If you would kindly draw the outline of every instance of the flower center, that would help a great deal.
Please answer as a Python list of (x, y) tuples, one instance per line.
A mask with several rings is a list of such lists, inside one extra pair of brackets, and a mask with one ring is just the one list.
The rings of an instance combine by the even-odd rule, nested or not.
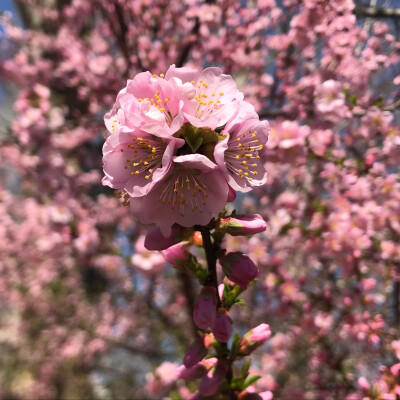
[(169, 106), (170, 99), (169, 97), (163, 98), (160, 97), (160, 92), (157, 91), (153, 97), (154, 98), (145, 97), (147, 98), (139, 98), (138, 100), (139, 102), (143, 102), (145, 100), (150, 101), (151, 105), (158, 109), (165, 117), (166, 122), (170, 126), (175, 116), (172, 113)]
[(177, 166), (176, 172), (167, 180), (166, 185), (158, 199), (159, 202), (163, 204), (165, 203), (169, 205), (171, 210), (178, 210), (181, 217), (185, 217), (185, 212), (188, 208), (193, 212), (203, 213), (203, 208), (207, 203), (208, 194), (207, 193), (208, 186), (202, 182), (201, 175), (197, 169), (187, 170)]
[(250, 129), (236, 138), (229, 146), (225, 153), (226, 164), (229, 171), (236, 174), (241, 178), (245, 177), (251, 182), (253, 178), (250, 175), (257, 175), (256, 169), (258, 165), (256, 161), (260, 158), (258, 151), (263, 149), (263, 145), (258, 145), (257, 132), (254, 130)]
[[(136, 138), (132, 138), (133, 144), (127, 144), (129, 154), (127, 155), (126, 164), (123, 169), (130, 169), (130, 175), (138, 175), (146, 171), (145, 179), (149, 179), (154, 167), (159, 166), (164, 150), (164, 146), (160, 146), (160, 143), (152, 139), (144, 139), (140, 137)], [(123, 147), (119, 151), (124, 152)]]
[(194, 98), (197, 102), (197, 107), (195, 113), (195, 118), (201, 119), (203, 116), (211, 114), (215, 110), (221, 109), (221, 102), (220, 98), (224, 95), (224, 92), (218, 92), (212, 91), (207, 83), (200, 79), (196, 85), (194, 81), (189, 82), (196, 87), (196, 94)]

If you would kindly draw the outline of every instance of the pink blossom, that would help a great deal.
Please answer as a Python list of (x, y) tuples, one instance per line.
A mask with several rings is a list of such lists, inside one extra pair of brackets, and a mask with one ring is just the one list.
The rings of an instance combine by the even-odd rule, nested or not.
[(266, 121), (260, 121), (256, 119), (245, 121), (241, 126), (237, 124), (232, 126), (228, 124), (223, 132), (227, 137), (217, 144), (214, 155), (217, 163), (222, 169), (226, 169), (226, 173), (228, 176), (228, 183), (234, 189), (243, 192), (251, 190), (253, 186), (259, 186), (265, 183), (267, 178), (267, 174), (263, 165), (263, 160), (259, 154), (267, 142), (269, 131), (269, 127)]
[[(231, 188), (242, 191), (248, 191), (254, 186), (259, 186), (266, 182), (266, 173), (258, 152), (268, 140), (268, 122), (260, 122), (252, 106), (243, 100), (243, 94), (239, 92), (233, 79), (217, 68), (208, 68), (200, 72), (189, 68), (177, 68), (173, 64), (165, 74), (152, 75), (148, 72), (140, 73), (121, 90), (112, 109), (104, 118), (108, 133), (103, 149), (104, 184), (119, 190), (124, 206), (130, 203), (132, 215), (145, 224), (156, 223), (164, 236), (169, 236), (173, 223), (188, 227), (198, 224), (205, 225), (222, 210), (227, 200), (234, 198)], [(216, 128), (224, 129), (220, 134)], [(166, 214), (165, 206), (170, 210)]]
[(110, 135), (104, 145), (103, 150), (103, 167), (105, 175), (102, 182), (106, 185), (110, 186), (116, 189), (123, 189), (131, 196), (137, 197), (147, 194), (156, 183), (164, 179), (172, 160), (172, 156), (176, 148), (183, 146), (183, 140), (172, 138), (164, 140), (158, 136), (150, 135), (139, 129), (131, 131), (121, 129), (117, 135)]
[(169, 385), (175, 382), (179, 375), (179, 368), (178, 364), (169, 362), (163, 362), (155, 371), (157, 376), (165, 385)]
[(346, 118), (350, 118), (351, 115), (345, 103), (345, 96), (342, 90), (342, 86), (339, 82), (332, 80), (328, 80), (323, 82), (316, 94), (315, 105), (316, 111), (322, 115), (322, 117), (328, 121), (335, 123), (341, 119)]
[[(215, 164), (205, 156), (198, 154), (192, 154), (174, 158), (171, 171), (166, 178), (158, 183), (147, 195), (139, 198), (132, 198), (130, 202), (132, 214), (142, 222), (147, 224), (154, 223), (158, 225), (165, 236), (170, 235), (172, 225), (176, 223), (188, 227), (198, 224), (205, 225), (210, 221), (211, 217), (221, 211), (226, 203), (228, 194), (228, 186), (223, 175)], [(167, 207), (169, 213), (165, 213)]]
[(144, 244), (145, 240), (144, 236), (142, 236), (137, 239), (137, 241), (135, 245), (136, 253), (132, 255), (131, 260), (132, 264), (136, 270), (146, 275), (150, 275), (150, 276), (159, 272), (165, 267), (165, 261), (163, 256), (158, 252), (150, 251), (145, 248)]

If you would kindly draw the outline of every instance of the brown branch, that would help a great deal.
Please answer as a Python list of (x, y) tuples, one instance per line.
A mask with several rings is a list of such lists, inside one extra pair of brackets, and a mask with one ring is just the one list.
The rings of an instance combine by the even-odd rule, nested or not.
[[(183, 47), (183, 48), (176, 62), (176, 67), (181, 67), (184, 65), (188, 58), (191, 49), (195, 41), (191, 40)], [(200, 21), (198, 17), (195, 18), (195, 23), (189, 35), (190, 36), (194, 36), (198, 35), (200, 27)], [(206, 0), (205, 3), (208, 4), (214, 4), (216, 0)]]
[(293, 114), (291, 114), (282, 110), (264, 110), (259, 113), (259, 115), (260, 119), (269, 118), (285, 117), (285, 118), (293, 120), (294, 119), (296, 119), (296, 116)]
[(208, 274), (204, 282), (204, 286), (213, 286), (216, 290), (217, 304), (217, 308), (221, 307), (221, 300), (219, 296), (218, 287), (218, 282), (216, 268), (217, 258), (215, 253), (215, 248), (212, 242), (209, 228), (205, 226), (200, 226), (200, 230), (202, 237), (203, 241), (203, 245), (206, 255), (208, 270)]
[(106, 342), (110, 345), (122, 348), (134, 354), (139, 354), (137, 353), (143, 354), (150, 358), (154, 359), (158, 359), (160, 355), (159, 351), (154, 350), (156, 349), (147, 348), (144, 346), (138, 346), (130, 345), (129, 343), (117, 340), (116, 339), (100, 335), (96, 336), (95, 337), (105, 341)]
[[(180, 54), (176, 63), (176, 67), (182, 67), (187, 60), (188, 57), (191, 49), (193, 45), (193, 40), (190, 40), (183, 48)], [(197, 35), (199, 32), (200, 25), (200, 21), (198, 17), (196, 17), (195, 22), (195, 24), (190, 33), (189, 36)]]
[(198, 329), (194, 323), (193, 316), (194, 307), (196, 299), (194, 294), (192, 278), (186, 274), (182, 272), (177, 272), (181, 283), (182, 290), (184, 294), (186, 299), (186, 303), (189, 319), (191, 322), (191, 326), (193, 337), (197, 336)]
[(400, 16), (400, 9), (398, 8), (388, 8), (370, 7), (356, 6), (353, 12), (356, 16), (360, 17), (364, 17), (387, 18), (399, 18)]

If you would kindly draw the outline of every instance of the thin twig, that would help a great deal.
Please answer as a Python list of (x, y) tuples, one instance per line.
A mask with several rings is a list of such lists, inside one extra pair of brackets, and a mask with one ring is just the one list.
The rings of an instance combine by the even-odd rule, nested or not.
[(216, 259), (215, 249), (211, 241), (210, 229), (205, 226), (201, 226), (200, 229), (202, 236), (203, 242), (203, 246), (205, 250), (208, 268), (208, 275), (205, 280), (205, 285), (207, 285), (215, 287), (217, 294), (217, 308), (221, 307), (221, 300), (218, 293), (218, 283), (216, 269), (216, 265), (217, 257)]

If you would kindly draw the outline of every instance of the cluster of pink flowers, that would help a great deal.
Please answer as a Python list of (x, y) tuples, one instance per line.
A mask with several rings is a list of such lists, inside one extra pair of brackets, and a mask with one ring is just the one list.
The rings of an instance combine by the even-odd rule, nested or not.
[(172, 225), (176, 223), (182, 226), (207, 225), (213, 217), (222, 211), (227, 201), (233, 199), (235, 190), (246, 192), (265, 183), (267, 175), (263, 165), (262, 150), (268, 139), (268, 122), (259, 120), (253, 106), (243, 100), (243, 95), (238, 89), (232, 77), (223, 74), (219, 68), (208, 68), (200, 72), (187, 68), (176, 68), (173, 64), (165, 74), (153, 75), (149, 72), (140, 73), (119, 93), (113, 109), (104, 117), (108, 131), (103, 150), (104, 176), (103, 183), (117, 189), (125, 204), (129, 203), (132, 214), (145, 224), (155, 223), (166, 236), (170, 235)]

